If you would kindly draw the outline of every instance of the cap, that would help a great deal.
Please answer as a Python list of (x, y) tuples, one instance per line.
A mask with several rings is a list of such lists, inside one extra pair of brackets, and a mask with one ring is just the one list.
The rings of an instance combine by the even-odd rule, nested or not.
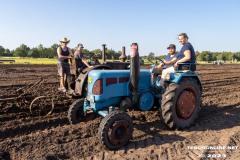
[(167, 48), (167, 49), (172, 48), (176, 49), (176, 46), (174, 44), (170, 44)]
[(131, 47), (132, 45), (136, 45), (135, 46), (139, 44), (135, 43), (132, 43)]
[(79, 42), (78, 47), (84, 48), (82, 44), (80, 43)]

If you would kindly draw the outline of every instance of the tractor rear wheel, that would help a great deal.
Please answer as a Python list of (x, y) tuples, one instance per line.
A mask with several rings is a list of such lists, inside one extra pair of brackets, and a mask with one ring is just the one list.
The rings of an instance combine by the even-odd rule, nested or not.
[(166, 90), (166, 91), (163, 95), (161, 110), (162, 120), (163, 118), (164, 122), (169, 128), (174, 129), (183, 129), (189, 127), (194, 121), (197, 118), (199, 110), (200, 110), (201, 98), (200, 90), (195, 79), (191, 78), (183, 78), (180, 82), (179, 84), (173, 83), (172, 82)]
[(80, 122), (81, 122), (81, 120), (85, 117), (85, 113), (83, 109), (84, 99), (85, 98), (81, 98), (81, 99), (76, 100), (70, 107), (68, 111), (68, 117), (70, 124), (76, 124)]
[(119, 110), (115, 110), (115, 111), (110, 112), (102, 121), (99, 127), (99, 131), (98, 132), (101, 145), (105, 148), (110, 150), (114, 150), (118, 149), (128, 143), (128, 142), (132, 136), (133, 128), (133, 122), (131, 118), (128, 114), (123, 111)]

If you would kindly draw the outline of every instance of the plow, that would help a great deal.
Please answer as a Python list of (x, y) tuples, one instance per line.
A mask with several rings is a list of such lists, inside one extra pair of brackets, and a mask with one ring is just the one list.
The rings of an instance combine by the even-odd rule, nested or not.
[[(34, 116), (45, 116), (49, 115), (53, 112), (54, 108), (56, 102), (61, 98), (61, 102), (62, 101), (70, 99), (64, 95), (62, 97), (61, 95), (62, 93), (56, 90), (54, 86), (56, 84), (57, 86), (57, 82), (48, 82), (46, 81), (52, 77), (46, 76), (48, 77), (42, 77), (36, 81), (32, 83), (28, 84), (17, 89), (16, 90), (12, 95), (8, 96), (1, 96), (0, 99), (0, 106), (10, 103), (20, 108), (29, 109), (30, 113)], [(39, 92), (45, 87), (43, 86), (50, 83), (53, 85), (51, 89), (43, 93)]]

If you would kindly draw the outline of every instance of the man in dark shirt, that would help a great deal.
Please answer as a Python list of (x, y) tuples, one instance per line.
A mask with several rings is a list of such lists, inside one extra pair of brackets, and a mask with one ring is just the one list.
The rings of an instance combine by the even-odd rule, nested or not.
[(78, 76), (79, 72), (78, 74), (78, 69), (83, 68), (87, 68), (85, 67), (92, 68), (91, 64), (90, 66), (89, 64), (85, 59), (82, 52), (83, 48), (84, 48), (82, 44), (80, 42), (77, 47), (77, 49), (74, 54), (75, 61), (76, 65), (76, 69), (77, 73), (76, 73)]
[(60, 40), (61, 46), (57, 48), (58, 60), (57, 67), (58, 65), (58, 73), (60, 77), (60, 88), (57, 89), (60, 91), (66, 92), (68, 90), (69, 93), (72, 93), (73, 91), (70, 86), (70, 70), (69, 59), (73, 57), (73, 55), (71, 49), (67, 47), (67, 43), (68, 44), (70, 40), (67, 40), (67, 38), (62, 38), (64, 39)]
[(164, 58), (164, 63), (159, 64), (157, 67), (157, 68), (161, 68), (165, 69), (170, 67), (174, 65), (173, 64), (176, 62), (177, 58), (176, 47), (174, 44), (170, 44), (167, 48), (169, 51), (169, 52), (165, 59)]
[[(174, 44), (170, 44), (167, 48), (169, 51), (169, 53), (164, 60), (164, 63), (160, 63), (156, 68), (157, 69), (157, 73), (160, 73), (161, 75), (161, 81), (160, 83), (162, 87), (164, 86), (164, 82), (165, 78), (166, 75), (164, 71), (165, 70), (169, 70), (174, 71), (174, 68), (172, 67), (177, 60), (177, 56), (178, 56), (176, 52), (176, 46)], [(163, 70), (161, 69), (165, 69)]]
[(176, 68), (178, 63), (196, 63), (196, 57), (194, 49), (192, 45), (188, 41), (188, 37), (186, 33), (181, 33), (178, 38), (179, 42), (179, 43), (183, 45), (180, 51), (178, 56), (178, 60), (174, 65)]

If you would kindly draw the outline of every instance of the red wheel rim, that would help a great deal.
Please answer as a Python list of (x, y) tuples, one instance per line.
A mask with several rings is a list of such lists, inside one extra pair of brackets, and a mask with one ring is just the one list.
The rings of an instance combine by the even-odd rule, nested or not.
[(111, 128), (109, 131), (108, 135), (109, 139), (112, 144), (117, 145), (125, 143), (127, 139), (126, 140), (128, 133), (129, 135), (129, 126), (128, 122), (123, 120), (118, 120), (120, 121), (116, 121), (110, 128)]
[(197, 102), (197, 98), (194, 93), (191, 89), (186, 89), (182, 91), (178, 97), (177, 102), (176, 111), (179, 118), (184, 119), (188, 119), (192, 115), (195, 110)]

